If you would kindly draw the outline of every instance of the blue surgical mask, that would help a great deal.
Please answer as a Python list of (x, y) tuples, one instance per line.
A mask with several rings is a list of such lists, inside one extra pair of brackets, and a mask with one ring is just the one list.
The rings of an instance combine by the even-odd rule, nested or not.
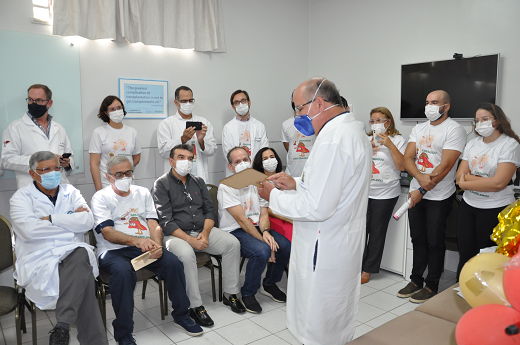
[(41, 178), (42, 182), (40, 184), (45, 188), (49, 190), (53, 190), (54, 189), (60, 184), (61, 180), (61, 173), (56, 171), (52, 171), (50, 172), (42, 175), (38, 174)]

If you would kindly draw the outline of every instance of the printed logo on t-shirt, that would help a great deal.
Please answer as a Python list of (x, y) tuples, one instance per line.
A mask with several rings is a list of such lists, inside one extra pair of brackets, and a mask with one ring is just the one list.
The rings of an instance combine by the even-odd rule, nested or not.
[(138, 208), (132, 208), (123, 214), (120, 218), (124, 225), (128, 225), (128, 229), (135, 229), (134, 236), (142, 238), (149, 238), (149, 231), (146, 225), (146, 219), (138, 213)]
[(469, 170), (470, 174), (474, 175), (483, 176), (489, 177), (490, 175), (486, 173), (479, 171), (474, 171), (477, 170), (483, 170), (486, 163), (489, 157), (489, 155), (488, 154), (484, 154), (482, 155), (473, 157), (470, 162), (470, 166)]
[(312, 140), (308, 139), (304, 139), (308, 137), (298, 132), (297, 133), (295, 140), (293, 141), (293, 145), (292, 149), (293, 149), (295, 153), (299, 153), (299, 155), (295, 154), (292, 158), (293, 160), (306, 159), (308, 158), (306, 154), (307, 154), (311, 151), (306, 147), (306, 142), (308, 146), (312, 144)]
[(419, 145), (421, 146), (425, 146), (429, 148), (431, 148), (431, 144), (433, 143), (434, 139), (434, 135), (425, 135), (427, 136), (422, 136), (422, 137), (419, 141)]
[(249, 211), (251, 211), (253, 202), (252, 201), (252, 200), (249, 196), (244, 203), (243, 209), (244, 207), (244, 212), (247, 213)]
[(419, 156), (417, 160), (417, 164), (421, 166), (422, 166), (419, 170), (422, 172), (426, 172), (427, 167), (428, 168), (432, 168), (434, 167), (432, 163), (430, 162), (429, 161), (427, 153), (423, 151)]
[(126, 151), (127, 144), (126, 140), (122, 139), (118, 139), (115, 143), (114, 141), (113, 150), (116, 151)]

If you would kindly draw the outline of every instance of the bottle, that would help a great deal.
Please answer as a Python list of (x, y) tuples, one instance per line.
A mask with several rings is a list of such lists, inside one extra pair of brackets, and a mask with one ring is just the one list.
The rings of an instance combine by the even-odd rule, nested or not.
[[(407, 198), (406, 202), (399, 208), (393, 216), (393, 217), (395, 220), (399, 220), (409, 208), (411, 204), (411, 198)], [(424, 196), (427, 192), (420, 187), (418, 190)]]

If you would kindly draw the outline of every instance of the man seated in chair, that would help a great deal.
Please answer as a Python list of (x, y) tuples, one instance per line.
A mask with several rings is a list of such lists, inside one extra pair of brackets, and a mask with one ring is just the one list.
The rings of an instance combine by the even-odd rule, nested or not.
[[(229, 232), (239, 240), (241, 245), (241, 255), (248, 258), (244, 284), (241, 289), (242, 301), (247, 311), (253, 313), (260, 313), (262, 309), (255, 296), (260, 286), (262, 274), (267, 263), (271, 262), (267, 270), (263, 285), (262, 293), (281, 303), (286, 301), (286, 295), (276, 285), (281, 279), (289, 259), (291, 244), (284, 236), (276, 232), (271, 233), (267, 202), (259, 197), (257, 187), (251, 185), (238, 190), (220, 183), (218, 194), (219, 216), (219, 224), (221, 229)], [(238, 173), (246, 169), (252, 169), (249, 153), (242, 147), (235, 147), (227, 153), (228, 167), (232, 173)]]
[(84, 242), (84, 233), (90, 230), (94, 223), (94, 218), (80, 191), (70, 184), (61, 184), (60, 164), (56, 155), (48, 151), (38, 151), (31, 155), (28, 161), (33, 182), (17, 191), (10, 200), (10, 213), (15, 239), (16, 262), (14, 276), (18, 285), (24, 288), (27, 298), (42, 310), (55, 309), (57, 324), (50, 332), (50, 345), (69, 345), (69, 326), (75, 324), (78, 331), (78, 339), (81, 344), (109, 344), (95, 295), (95, 278), (99, 273), (93, 248)]
[(234, 312), (242, 314), (245, 310), (237, 295), (240, 291), (239, 271), (240, 255), (240, 243), (235, 237), (226, 232), (214, 227), (217, 214), (204, 180), (200, 177), (190, 174), (194, 155), (192, 146), (180, 144), (172, 148), (169, 159), (171, 170), (162, 176), (155, 182), (152, 193), (159, 218), (159, 222), (163, 230), (165, 247), (183, 262), (188, 296), (190, 301), (190, 315), (200, 326), (212, 326), (214, 323), (203, 306), (198, 283), (198, 275), (195, 251), (199, 251), (215, 255), (222, 255), (222, 265), (224, 300), (224, 304), (229, 305)]
[(132, 335), (133, 327), (134, 298), (133, 293), (138, 279), (130, 261), (148, 251), (159, 248), (149, 259), (158, 259), (145, 267), (164, 281), (173, 309), (171, 314), (174, 320), (174, 325), (192, 336), (202, 335), (203, 331), (189, 316), (189, 300), (186, 294), (186, 287), (183, 266), (176, 256), (169, 252), (160, 249), (162, 241), (162, 231), (157, 221), (157, 215), (150, 193), (146, 188), (132, 184), (133, 176), (132, 163), (124, 156), (116, 156), (109, 159), (106, 165), (107, 177), (111, 184), (99, 191), (92, 198), (91, 205), (95, 220), (94, 231), (97, 243), (97, 252), (100, 268), (110, 274), (110, 291), (116, 318), (113, 322), (115, 340), (121, 345), (131, 345), (136, 343)]

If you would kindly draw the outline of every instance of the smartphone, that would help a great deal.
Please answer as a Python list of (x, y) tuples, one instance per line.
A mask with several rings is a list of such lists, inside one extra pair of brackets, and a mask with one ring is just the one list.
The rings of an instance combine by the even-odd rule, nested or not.
[(71, 155), (71, 153), (63, 153), (62, 156), (63, 159), (69, 158)]
[(195, 127), (195, 130), (202, 130), (202, 122), (187, 121), (186, 124), (186, 128), (193, 127)]

